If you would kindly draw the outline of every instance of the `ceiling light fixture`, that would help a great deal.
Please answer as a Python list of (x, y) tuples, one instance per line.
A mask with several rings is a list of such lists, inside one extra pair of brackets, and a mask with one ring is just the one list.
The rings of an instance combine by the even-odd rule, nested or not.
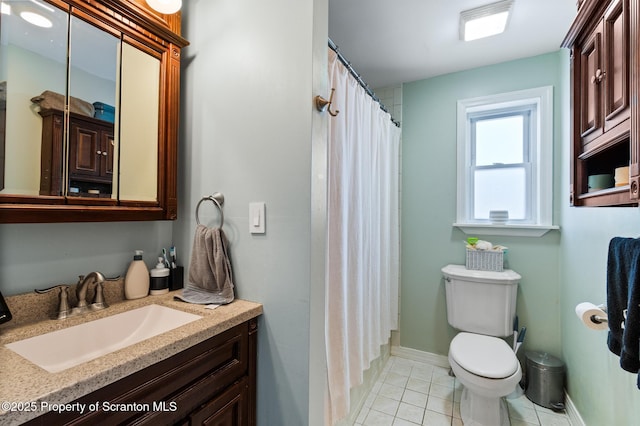
[(491, 36), (504, 32), (509, 19), (513, 4), (513, 0), (505, 0), (462, 12), (460, 14), (460, 40), (469, 41)]
[(171, 14), (175, 13), (179, 11), (182, 5), (182, 0), (146, 0), (147, 4), (152, 8), (157, 11), (163, 14)]
[(23, 11), (18, 14), (22, 19), (33, 25), (44, 28), (51, 28), (53, 25), (51, 21), (47, 18), (37, 13), (29, 11)]
[(1, 14), (10, 15), (11, 13), (11, 7), (9, 4), (2, 2), (0, 4), (0, 12)]

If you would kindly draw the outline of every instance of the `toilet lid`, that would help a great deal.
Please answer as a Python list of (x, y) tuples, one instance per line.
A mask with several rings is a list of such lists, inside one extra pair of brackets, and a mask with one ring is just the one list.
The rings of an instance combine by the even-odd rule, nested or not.
[(518, 365), (518, 361), (511, 347), (502, 339), (495, 337), (463, 332), (455, 336), (450, 345), (450, 355), (459, 366), (476, 375), (488, 378), (498, 379), (508, 377), (512, 375), (517, 371)]

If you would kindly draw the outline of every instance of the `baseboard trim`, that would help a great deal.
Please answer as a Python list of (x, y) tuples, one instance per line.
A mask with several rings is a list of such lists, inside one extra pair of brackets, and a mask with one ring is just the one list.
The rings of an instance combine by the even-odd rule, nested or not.
[(392, 355), (417, 361), (428, 363), (439, 367), (446, 368), (450, 368), (447, 356), (430, 353), (410, 348), (403, 347), (399, 346), (391, 346), (391, 353)]
[(586, 426), (586, 424), (582, 418), (576, 407), (571, 399), (565, 391), (565, 403), (566, 413), (572, 426)]

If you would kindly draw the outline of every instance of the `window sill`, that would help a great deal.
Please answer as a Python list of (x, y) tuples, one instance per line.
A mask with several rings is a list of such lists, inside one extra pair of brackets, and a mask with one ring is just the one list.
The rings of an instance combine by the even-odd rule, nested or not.
[(454, 223), (453, 226), (462, 230), (465, 234), (472, 235), (486, 235), (509, 236), (534, 237), (540, 237), (552, 230), (559, 230), (560, 226), (548, 225), (526, 225), (508, 224), (502, 225), (478, 223)]

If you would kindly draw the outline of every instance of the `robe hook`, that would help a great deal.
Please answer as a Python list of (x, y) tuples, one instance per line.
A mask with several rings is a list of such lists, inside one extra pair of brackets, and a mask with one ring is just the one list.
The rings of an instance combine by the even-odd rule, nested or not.
[(336, 89), (332, 88), (331, 93), (329, 100), (324, 99), (323, 97), (319, 95), (315, 97), (316, 107), (320, 112), (328, 111), (329, 114), (334, 117), (338, 115), (339, 111), (337, 109), (335, 112), (330, 109), (332, 102), (335, 90)]

